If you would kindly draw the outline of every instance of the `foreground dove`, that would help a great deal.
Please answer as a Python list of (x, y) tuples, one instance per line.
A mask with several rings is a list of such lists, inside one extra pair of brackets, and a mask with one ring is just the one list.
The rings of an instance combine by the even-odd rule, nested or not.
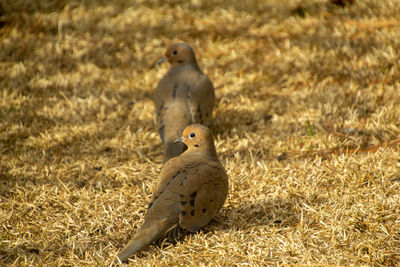
[(159, 61), (160, 63), (167, 59), (171, 66), (169, 70), (157, 85), (154, 95), (154, 107), (156, 115), (156, 126), (164, 145), (164, 163), (171, 158), (180, 155), (184, 150), (185, 146), (181, 143), (173, 143), (179, 137), (186, 126), (196, 123), (203, 124), (207, 126), (211, 124), (213, 108), (215, 100), (215, 90), (212, 83), (207, 75), (203, 74), (197, 64), (193, 49), (188, 44), (182, 43), (176, 43), (169, 46), (166, 51), (165, 56)]
[(193, 124), (184, 129), (183, 134), (177, 141), (182, 141), (187, 145), (188, 149), (182, 154), (167, 161), (162, 168), (159, 178), (159, 182), (153, 195), (144, 219), (144, 224), (138, 231), (136, 236), (117, 256), (119, 261), (122, 262), (135, 253), (139, 251), (171, 230), (181, 228), (190, 232), (195, 232), (204, 226), (213, 218), (223, 205), (227, 195), (228, 189), (228, 178), (225, 169), (218, 160), (211, 132), (207, 127), (199, 124)]

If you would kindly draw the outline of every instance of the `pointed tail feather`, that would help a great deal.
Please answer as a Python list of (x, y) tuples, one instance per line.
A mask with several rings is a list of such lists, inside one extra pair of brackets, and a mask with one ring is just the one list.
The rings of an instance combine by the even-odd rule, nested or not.
[(171, 225), (159, 223), (151, 223), (148, 225), (144, 224), (139, 231), (136, 237), (125, 246), (123, 250), (118, 253), (117, 257), (117, 261), (123, 262), (132, 255), (136, 253), (149, 245), (168, 231), (171, 227)]

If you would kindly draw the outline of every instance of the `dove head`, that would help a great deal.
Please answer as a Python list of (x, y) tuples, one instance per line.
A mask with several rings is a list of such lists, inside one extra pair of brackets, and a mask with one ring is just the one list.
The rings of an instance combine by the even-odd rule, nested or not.
[(191, 64), (197, 66), (197, 64), (194, 52), (192, 48), (188, 44), (184, 43), (175, 43), (170, 45), (169, 45), (166, 51), (165, 57), (164, 58), (168, 60), (172, 67), (177, 66), (183, 65), (187, 65)]
[(186, 144), (188, 148), (187, 151), (200, 151), (216, 157), (216, 153), (213, 140), (213, 137), (210, 129), (203, 125), (199, 124), (193, 124), (186, 127), (183, 132), (182, 137), (181, 137), (175, 141), (181, 141)]

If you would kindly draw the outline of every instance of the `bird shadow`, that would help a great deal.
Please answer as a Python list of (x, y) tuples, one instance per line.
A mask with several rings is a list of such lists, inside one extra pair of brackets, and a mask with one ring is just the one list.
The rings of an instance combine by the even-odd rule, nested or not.
[(297, 225), (300, 221), (300, 213), (297, 208), (299, 204), (297, 199), (283, 199), (279, 198), (272, 200), (267, 200), (259, 202), (252, 202), (248, 201), (242, 202), (237, 206), (230, 206), (222, 210), (216, 218), (209, 225), (210, 229), (232, 230), (243, 231), (257, 227), (263, 226), (268, 227), (292, 227)]
[[(280, 228), (294, 227), (300, 223), (300, 212), (298, 211), (299, 201), (298, 199), (284, 199), (278, 198), (278, 199), (255, 202), (245, 201), (236, 206), (229, 206), (221, 210), (206, 226), (194, 233), (186, 231), (178, 226), (170, 231), (162, 237), (155, 241), (152, 245), (158, 249), (163, 249), (168, 246), (173, 246), (187, 239), (199, 234), (216, 233), (220, 231), (246, 231), (255, 227), (263, 227)], [(149, 254), (144, 250), (135, 255), (140, 258), (145, 257)]]

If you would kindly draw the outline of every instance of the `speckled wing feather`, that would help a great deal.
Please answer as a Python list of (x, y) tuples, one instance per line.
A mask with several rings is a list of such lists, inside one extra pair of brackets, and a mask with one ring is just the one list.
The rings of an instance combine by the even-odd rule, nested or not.
[(212, 114), (215, 101), (215, 90), (212, 83), (207, 76), (202, 73), (198, 73), (198, 77), (195, 82), (191, 87), (188, 96), (188, 104), (192, 120), (192, 123), (198, 123), (203, 124), (210, 127), (212, 122)]
[(164, 162), (171, 158), (179, 155), (184, 152), (185, 146), (181, 143), (173, 143), (181, 134), (185, 127), (191, 124), (191, 116), (187, 101), (188, 92), (190, 88), (184, 82), (174, 81), (169, 75), (162, 79), (156, 89), (154, 97), (154, 104), (156, 112), (156, 127), (164, 145)]
[[(151, 218), (157, 211), (165, 213), (170, 211), (164, 209), (166, 206), (170, 207), (174, 206), (172, 209), (175, 215), (179, 210), (179, 225), (184, 229), (194, 232), (208, 223), (215, 215), (222, 206), (226, 197), (228, 189), (227, 176), (223, 167), (219, 162), (211, 161), (196, 153), (187, 154), (185, 158), (174, 158), (167, 162), (160, 175), (161, 179), (149, 205), (148, 213), (146, 215), (146, 220)], [(175, 202), (176, 205), (164, 203), (161, 202)], [(163, 206), (163, 209), (159, 209), (159, 205)]]
[(203, 161), (196, 168), (192, 168), (187, 171), (184, 178), (180, 184), (180, 202), (179, 225), (184, 229), (194, 232), (207, 224), (216, 214), (222, 206), (226, 197), (228, 189), (227, 176), (223, 167), (218, 162), (208, 161)]

